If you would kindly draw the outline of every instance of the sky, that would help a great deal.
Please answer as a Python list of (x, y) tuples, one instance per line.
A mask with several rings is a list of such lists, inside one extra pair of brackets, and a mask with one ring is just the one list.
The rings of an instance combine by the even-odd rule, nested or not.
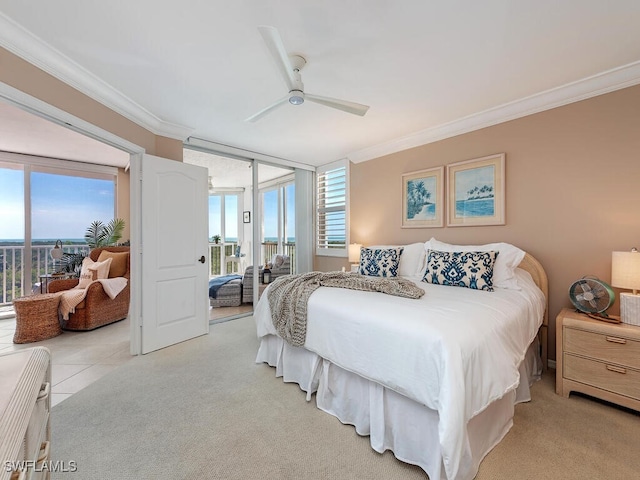
[[(278, 236), (278, 191), (274, 189), (265, 192), (262, 196), (264, 208), (264, 237), (273, 238)], [(236, 194), (229, 194), (225, 196), (225, 236), (229, 239), (237, 239), (238, 235), (238, 203)], [(213, 236), (221, 233), (221, 199), (220, 195), (211, 195), (209, 198), (209, 239)], [(287, 237), (295, 237), (295, 188), (292, 184), (286, 187), (287, 219)], [(252, 222), (254, 217), (252, 212)]]
[[(31, 177), (32, 239), (83, 239), (87, 228), (94, 220), (100, 220), (106, 223), (114, 217), (115, 190), (113, 181), (36, 172), (32, 172)], [(0, 239), (24, 239), (24, 183), (22, 170), (0, 169)]]
[(476, 186), (481, 187), (485, 185), (494, 186), (494, 177), (495, 167), (492, 165), (460, 171), (455, 173), (455, 196), (456, 200), (463, 200), (467, 198), (467, 192)]
[[(94, 220), (100, 220), (107, 224), (114, 216), (115, 190), (113, 181), (38, 172), (33, 172), (31, 177), (32, 227), (32, 239), (83, 239), (87, 228)], [(0, 168), (0, 239), (24, 239), (24, 182), (22, 170)], [(277, 237), (278, 214), (277, 209), (277, 190), (272, 190), (264, 193), (264, 237)], [(225, 195), (225, 222), (226, 238), (238, 239), (238, 195)], [(221, 233), (220, 195), (209, 196), (209, 237)], [(286, 188), (288, 218), (287, 227), (289, 237), (295, 237), (295, 203), (294, 186), (289, 184)]]

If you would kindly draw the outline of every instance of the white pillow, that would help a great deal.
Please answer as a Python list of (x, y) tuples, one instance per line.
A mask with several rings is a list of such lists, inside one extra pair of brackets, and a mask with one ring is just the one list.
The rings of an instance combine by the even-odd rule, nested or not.
[(371, 249), (387, 249), (403, 247), (403, 251), (400, 258), (398, 270), (398, 275), (406, 277), (409, 276), (423, 275), (426, 265), (426, 251), (423, 243), (415, 243), (407, 245), (380, 245), (367, 247)]
[(496, 259), (493, 274), (493, 287), (509, 289), (522, 290), (518, 284), (516, 274), (516, 269), (524, 257), (526, 252), (508, 243), (500, 242), (482, 245), (459, 245), (449, 244), (432, 238), (424, 244), (425, 251), (430, 249), (449, 252), (470, 251), (498, 251), (499, 253)]
[(83, 261), (79, 281), (78, 288), (85, 288), (92, 282), (99, 279), (107, 279), (112, 260), (112, 258), (108, 258), (101, 262), (94, 262), (91, 258), (87, 257)]

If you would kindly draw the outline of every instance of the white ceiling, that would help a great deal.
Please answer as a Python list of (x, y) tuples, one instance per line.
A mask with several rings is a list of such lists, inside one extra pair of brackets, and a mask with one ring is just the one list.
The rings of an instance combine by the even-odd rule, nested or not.
[[(189, 149), (185, 149), (183, 162), (208, 168), (209, 172), (209, 179), (211, 187), (211, 192), (221, 192), (227, 189), (250, 188), (253, 182), (252, 175), (251, 163), (249, 162)], [(269, 165), (259, 164), (258, 169), (258, 182), (261, 183), (270, 181), (293, 173), (293, 170)]]
[(130, 157), (128, 153), (92, 139), (79, 133), (6, 103), (0, 102), (0, 150), (10, 152), (112, 166), (119, 167), (125, 167), (129, 162)]
[[(180, 139), (190, 136), (315, 166), (345, 157), (360, 161), (468, 131), (640, 82), (640, 1), (636, 0), (427, 1), (345, 0), (219, 1), (184, 0), (173, 2), (150, 0), (125, 1), (69, 0), (62, 2), (26, 2), (22, 0), (0, 0), (0, 44), (155, 132)], [(308, 102), (298, 107), (286, 105), (254, 124), (243, 120), (286, 94), (286, 88), (258, 32), (258, 24), (277, 27), (289, 52), (303, 55), (309, 61), (301, 73), (306, 92), (367, 104), (371, 108), (363, 118)]]

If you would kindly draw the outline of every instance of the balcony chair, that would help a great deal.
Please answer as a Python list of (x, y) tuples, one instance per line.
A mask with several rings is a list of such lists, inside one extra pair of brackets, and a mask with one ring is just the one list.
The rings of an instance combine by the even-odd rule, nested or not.
[[(107, 256), (111, 256), (112, 260), (109, 272), (109, 277), (125, 277), (128, 281), (126, 286), (113, 300), (106, 294), (100, 282), (93, 282), (87, 288), (86, 297), (76, 306), (75, 311), (69, 315), (69, 320), (63, 325), (63, 329), (83, 331), (91, 330), (126, 318), (128, 314), (130, 299), (130, 262), (129, 247), (102, 247), (91, 250), (89, 256), (93, 261), (97, 261), (104, 250), (102, 261)], [(48, 285), (48, 292), (53, 293), (73, 288), (79, 283), (79, 279), (51, 280)]]
[[(281, 276), (291, 274), (291, 260), (289, 256), (285, 255), (274, 255), (269, 265), (271, 272), (271, 282)], [(243, 303), (253, 303), (253, 265), (246, 268), (242, 281), (242, 299)], [(259, 266), (259, 283), (262, 283), (264, 266)]]

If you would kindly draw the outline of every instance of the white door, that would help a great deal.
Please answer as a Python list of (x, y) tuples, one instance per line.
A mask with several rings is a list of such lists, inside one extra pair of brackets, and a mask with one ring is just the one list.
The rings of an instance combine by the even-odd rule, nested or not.
[(208, 333), (209, 327), (208, 288), (208, 183), (207, 170), (201, 167), (145, 154), (142, 159), (141, 177), (141, 320), (141, 352), (146, 353)]

